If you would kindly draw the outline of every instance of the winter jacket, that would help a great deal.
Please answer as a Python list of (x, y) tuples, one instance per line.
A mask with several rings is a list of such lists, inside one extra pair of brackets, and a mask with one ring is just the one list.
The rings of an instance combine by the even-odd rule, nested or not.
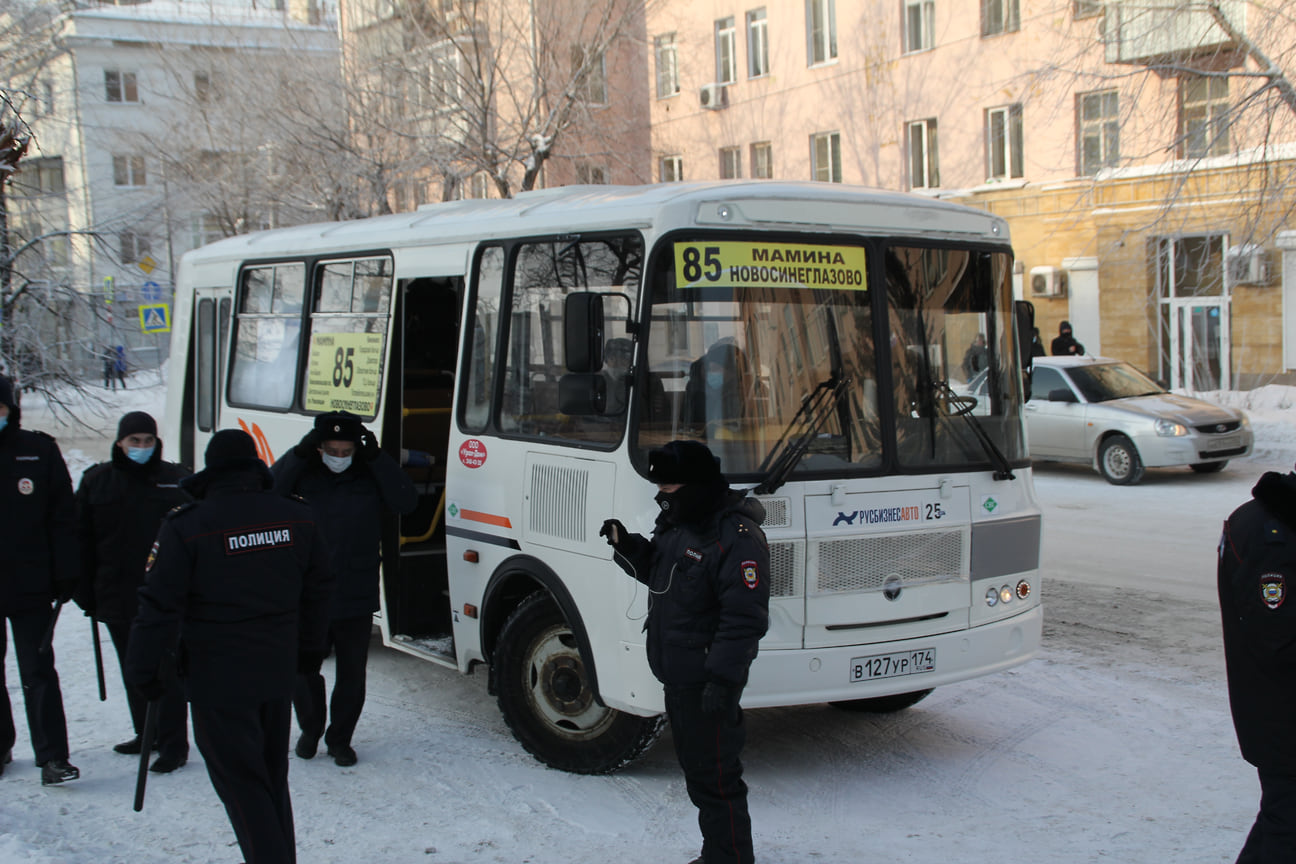
[(165, 656), (178, 650), (178, 669), (190, 702), (227, 705), (250, 705), (290, 697), (297, 673), (299, 653), (323, 655), (327, 626), (327, 605), (331, 585), (323, 546), (306, 505), (270, 492), (268, 471), (227, 470), (190, 489), (203, 500), (174, 509), (163, 520), (128, 642), (126, 678), (139, 685), (159, 678)]
[(138, 589), (144, 582), (145, 565), (163, 517), (173, 508), (190, 500), (190, 496), (181, 489), (178, 482), (190, 473), (179, 465), (162, 461), (162, 446), (160, 440), (148, 463), (141, 465), (130, 460), (115, 443), (112, 448), (111, 461), (92, 466), (83, 475), (76, 496), (81, 568), (81, 579), (75, 596), (79, 606), (102, 621), (129, 624), (138, 610)]
[(382, 512), (384, 508), (398, 514), (411, 513), (417, 504), (417, 493), (409, 478), (391, 456), (382, 451), (372, 462), (364, 461), (359, 451), (346, 471), (334, 473), (323, 464), (317, 451), (305, 459), (290, 449), (273, 466), (274, 490), (281, 495), (296, 494), (307, 502), (327, 548), (329, 565), (334, 582), (334, 592), (330, 607), (330, 619), (337, 620), (371, 614), (379, 609), (379, 573), (381, 557)]
[(646, 584), (651, 591), (646, 625), (648, 663), (657, 679), (665, 685), (691, 685), (716, 680), (732, 684), (745, 684), (760, 641), (768, 628), (769, 578), (770, 559), (767, 541), (760, 526), (765, 514), (759, 501), (731, 490), (713, 516), (702, 525), (680, 525), (659, 515), (651, 540), (631, 533), (617, 545), (613, 558), (628, 574)]
[(1236, 509), (1225, 523), (1218, 556), (1218, 583), (1230, 703), (1242, 757), (1260, 769), (1296, 774), (1296, 600), (1289, 595), (1296, 589), (1296, 474), (1269, 473), (1264, 474), (1253, 490), (1253, 500)]
[(44, 433), (22, 429), (18, 407), (11, 404), (8, 423), (0, 433), (0, 536), (0, 548), (5, 549), (5, 562), (0, 571), (0, 616), (49, 607), (53, 599), (60, 594), (70, 594), (78, 579), (75, 504), (69, 472), (55, 440)]

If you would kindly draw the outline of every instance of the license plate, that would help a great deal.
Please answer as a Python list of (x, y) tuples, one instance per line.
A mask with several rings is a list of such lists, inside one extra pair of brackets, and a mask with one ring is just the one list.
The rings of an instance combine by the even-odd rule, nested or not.
[(1228, 435), (1212, 438), (1207, 438), (1205, 445), (1206, 451), (1227, 450), (1236, 449), (1242, 446), (1242, 437), (1239, 435)]
[(935, 670), (935, 648), (924, 648), (909, 651), (855, 658), (850, 660), (850, 679), (851, 683), (930, 672)]

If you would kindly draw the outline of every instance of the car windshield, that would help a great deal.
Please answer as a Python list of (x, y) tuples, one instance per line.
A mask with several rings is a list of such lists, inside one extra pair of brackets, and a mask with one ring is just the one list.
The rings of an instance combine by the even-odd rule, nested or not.
[(1123, 398), (1161, 394), (1167, 391), (1145, 375), (1126, 363), (1121, 362), (1074, 367), (1066, 371), (1087, 402), (1100, 402)]

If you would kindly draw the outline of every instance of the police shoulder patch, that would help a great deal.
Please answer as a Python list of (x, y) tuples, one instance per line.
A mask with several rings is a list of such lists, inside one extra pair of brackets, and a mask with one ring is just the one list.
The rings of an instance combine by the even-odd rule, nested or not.
[(1261, 576), (1259, 581), (1262, 602), (1271, 610), (1275, 610), (1282, 606), (1286, 598), (1285, 585), (1285, 578), (1282, 574), (1274, 573), (1266, 573)]
[(145, 567), (145, 573), (151, 572), (157, 557), (157, 553), (159, 548), (159, 542), (155, 540), (148, 554)]
[(755, 560), (744, 560), (740, 566), (740, 570), (744, 585), (749, 589), (755, 589), (759, 584), (759, 569)]

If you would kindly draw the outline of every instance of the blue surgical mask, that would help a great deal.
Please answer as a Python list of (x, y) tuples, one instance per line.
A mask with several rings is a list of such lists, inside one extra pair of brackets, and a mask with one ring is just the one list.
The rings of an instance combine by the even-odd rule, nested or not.
[(0, 432), (7, 426), (8, 418), (8, 414), (0, 418)]
[(709, 389), (719, 389), (723, 386), (724, 380), (723, 372), (706, 372), (706, 383)]
[(128, 447), (127, 451), (127, 455), (130, 460), (138, 464), (147, 464), (151, 458), (155, 450), (155, 446), (146, 448)]
[(321, 453), (321, 458), (325, 466), (332, 472), (340, 474), (348, 469), (352, 462), (353, 456), (340, 457), (332, 456), (326, 453)]

